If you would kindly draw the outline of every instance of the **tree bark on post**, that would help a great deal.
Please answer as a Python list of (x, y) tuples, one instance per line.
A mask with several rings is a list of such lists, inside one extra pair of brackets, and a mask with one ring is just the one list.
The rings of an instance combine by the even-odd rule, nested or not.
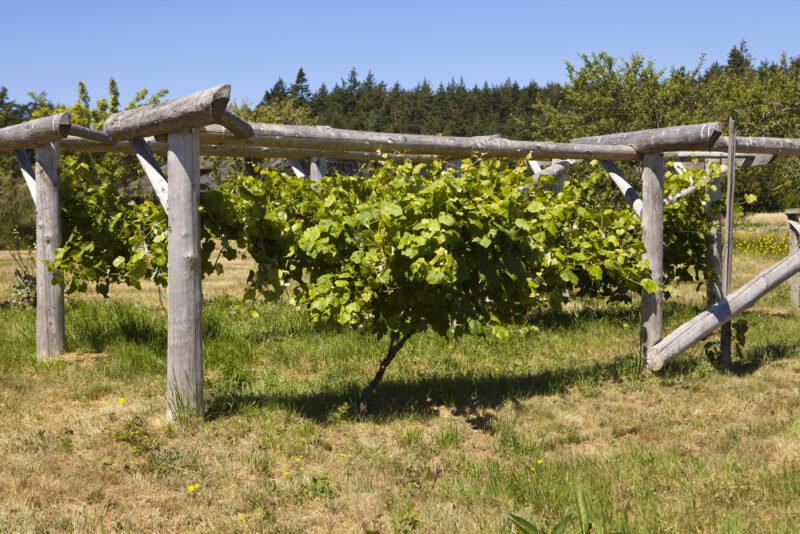
[[(707, 263), (709, 268), (715, 275), (715, 279), (707, 279), (707, 306), (709, 307), (720, 301), (723, 297), (721, 272), (722, 258), (722, 236), (721, 229), (715, 223), (707, 243)], [(721, 183), (719, 179), (715, 179), (711, 185), (715, 188), (709, 192), (709, 200), (705, 207), (707, 215), (711, 213), (714, 204), (722, 201)], [(712, 221), (716, 223), (721, 221)]]
[(52, 262), (56, 248), (60, 246), (62, 238), (59, 195), (60, 183), (58, 172), (59, 158), (59, 142), (51, 142), (35, 148), (36, 164), (36, 233), (37, 255), (36, 271), (37, 289), (37, 358), (44, 359), (65, 353), (64, 300), (64, 283), (55, 285), (52, 282), (56, 273), (50, 271), (44, 261)]
[(188, 131), (168, 134), (168, 189), (169, 199), (168, 288), (167, 421), (182, 419), (193, 415), (202, 416), (204, 409), (203, 386), (203, 354), (201, 318), (202, 306), (199, 200), (200, 196), (200, 172), (199, 139), (197, 130), (192, 129)]
[[(791, 300), (793, 307), (800, 307), (800, 275), (796, 274), (791, 277)], [(790, 248), (789, 255), (794, 254), (798, 249), (798, 230), (790, 223)], [(785, 211), (786, 214), (789, 221), (800, 222), (800, 209), (790, 209)]]
[[(642, 174), (642, 217), (641, 215), (643, 242), (646, 250), (645, 257), (650, 263), (650, 278), (659, 284), (663, 284), (663, 194), (664, 164), (663, 153), (645, 154), (643, 162), (644, 166)], [(658, 342), (662, 338), (663, 322), (663, 291), (648, 293), (643, 289), (642, 296), (640, 339), (640, 355), (643, 361), (647, 361), (647, 350)]]

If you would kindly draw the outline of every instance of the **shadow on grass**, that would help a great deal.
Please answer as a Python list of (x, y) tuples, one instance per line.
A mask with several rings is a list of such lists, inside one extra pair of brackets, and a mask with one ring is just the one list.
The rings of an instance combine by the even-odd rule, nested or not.
[[(618, 381), (640, 375), (642, 366), (634, 356), (627, 355), (608, 362), (539, 372), (510, 375), (477, 375), (467, 372), (452, 376), (435, 376), (410, 380), (396, 379), (384, 379), (370, 398), (370, 416), (377, 420), (388, 420), (413, 414), (432, 417), (441, 405), (451, 407), (459, 414), (474, 414), (481, 409), (498, 407), (508, 401), (515, 401), (535, 396), (558, 394), (578, 385), (589, 386), (600, 381)], [(301, 393), (254, 394), (233, 392), (219, 392), (208, 405), (206, 417), (212, 419), (233, 415), (248, 408), (279, 407), (289, 409), (300, 415), (322, 423), (335, 412), (340, 412), (347, 405), (347, 415), (355, 419), (361, 389), (367, 382), (366, 378), (363, 384), (352, 383), (336, 390)]]
[(734, 375), (743, 376), (753, 373), (762, 366), (771, 362), (788, 358), (797, 353), (800, 348), (800, 343), (796, 342), (792, 343), (770, 343), (756, 346), (745, 351), (744, 358), (735, 359), (732, 363), (732, 369)]
[[(370, 398), (370, 417), (375, 421), (387, 421), (411, 415), (430, 417), (438, 415), (438, 407), (443, 405), (453, 409), (455, 414), (482, 417), (479, 410), (497, 408), (509, 401), (514, 402), (537, 396), (561, 394), (574, 387), (591, 387), (606, 382), (636, 381), (642, 379), (643, 367), (636, 356), (628, 354), (606, 362), (514, 375), (477, 375), (467, 372), (452, 376), (436, 376), (409, 380), (397, 379), (383, 380)], [(365, 376), (364, 384), (352, 383), (339, 389), (304, 393), (271, 393), (258, 394), (234, 392), (221, 392), (212, 399), (207, 407), (206, 418), (211, 420), (236, 414), (251, 408), (277, 407), (286, 409), (317, 422), (325, 422), (335, 413), (341, 413), (344, 407), (347, 417), (356, 419), (360, 391), (367, 381)], [(790, 357), (800, 349), (800, 343), (772, 343), (755, 347), (746, 352), (746, 359), (734, 361), (734, 376), (740, 376), (752, 373), (764, 364)], [(665, 380), (689, 377), (699, 372), (704, 373), (709, 369), (703, 358), (680, 358), (670, 363), (669, 367), (658, 375)]]

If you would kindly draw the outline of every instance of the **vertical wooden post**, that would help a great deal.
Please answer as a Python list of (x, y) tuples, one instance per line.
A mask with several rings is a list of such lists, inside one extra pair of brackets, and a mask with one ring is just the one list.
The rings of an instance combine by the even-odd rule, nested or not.
[[(722, 270), (722, 294), (723, 298), (727, 297), (732, 287), (732, 254), (733, 244), (732, 240), (733, 228), (736, 158), (736, 142), (735, 121), (730, 117), (729, 122), (729, 132), (728, 141), (729, 147), (727, 167), (726, 208), (724, 248)], [(722, 372), (728, 372), (731, 367), (732, 338), (731, 323), (727, 322), (720, 327), (720, 361)]]
[[(706, 257), (708, 266), (716, 275), (714, 280), (709, 279), (707, 282), (707, 304), (709, 308), (721, 300), (722, 300), (722, 281), (721, 276), (722, 254), (722, 233), (720, 228), (716, 224), (720, 220), (716, 220), (713, 228), (712, 233), (708, 240)], [(719, 179), (715, 179), (712, 183), (714, 190), (710, 191), (709, 196), (710, 198), (705, 207), (706, 213), (710, 214), (715, 203), (722, 201), (721, 183)]]
[(313, 181), (317, 182), (321, 180), (325, 175), (327, 171), (327, 160), (324, 158), (319, 158), (315, 157), (310, 159), (310, 167), (309, 178)]
[[(643, 161), (642, 184), (642, 214), (641, 218), (643, 239), (646, 252), (644, 257), (649, 261), (651, 279), (659, 284), (663, 283), (663, 196), (664, 162), (663, 153), (645, 154)], [(642, 298), (640, 337), (640, 355), (643, 361), (647, 361), (647, 350), (661, 340), (663, 328), (663, 292), (648, 293), (642, 289)]]
[(199, 202), (200, 196), (200, 173), (199, 134), (195, 128), (184, 132), (168, 134), (168, 191), (169, 199), (168, 290), (167, 421), (196, 415), (202, 416), (204, 409), (203, 386), (203, 353), (201, 317), (202, 303)]
[[(794, 274), (791, 279), (791, 301), (793, 306), (800, 307), (800, 274)], [(790, 246), (789, 255), (794, 254), (798, 249), (798, 231), (794, 226), (790, 224)], [(800, 222), (800, 209), (790, 209), (785, 211), (785, 213), (790, 221)]]
[(54, 272), (50, 271), (44, 261), (53, 261), (56, 248), (60, 246), (62, 238), (59, 195), (60, 181), (58, 173), (59, 155), (59, 142), (51, 142), (35, 148), (36, 164), (36, 233), (37, 255), (36, 273), (37, 285), (37, 357), (43, 359), (65, 353), (64, 298), (64, 284), (53, 285)]

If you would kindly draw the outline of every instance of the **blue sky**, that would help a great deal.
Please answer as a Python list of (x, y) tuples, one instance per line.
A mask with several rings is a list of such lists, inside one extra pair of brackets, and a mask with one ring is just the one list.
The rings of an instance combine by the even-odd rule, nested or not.
[(290, 83), (302, 65), (314, 89), (324, 82), (330, 87), (355, 68), (362, 78), (371, 70), (377, 79), (411, 88), (424, 79), (434, 84), (464, 77), (466, 84), (501, 83), (508, 78), (524, 84), (534, 80), (541, 84), (567, 79), (564, 61), (579, 62), (578, 54), (605, 51), (616, 57), (628, 57), (637, 51), (661, 67), (695, 66), (704, 53), (707, 65), (714, 61), (724, 62), (731, 47), (745, 38), (755, 60), (777, 60), (784, 50), (789, 56), (800, 56), (800, 2), (783, 0), (709, 2), (676, 0), (669, 2), (615, 1), (485, 1), (439, 2), (435, 0), (395, 2), (369, 1), (322, 2), (192, 1), (47, 0), (3, 5), (4, 22), (0, 40), (4, 53), (0, 65), (0, 84), (8, 88), (12, 100), (27, 101), (27, 91), (44, 91), (55, 102), (72, 103), (77, 97), (77, 81), (85, 81), (93, 98), (105, 97), (109, 76), (117, 79), (125, 103), (140, 89), (169, 89), (173, 98), (222, 83), (232, 84), (232, 99), (257, 103), (279, 76)]

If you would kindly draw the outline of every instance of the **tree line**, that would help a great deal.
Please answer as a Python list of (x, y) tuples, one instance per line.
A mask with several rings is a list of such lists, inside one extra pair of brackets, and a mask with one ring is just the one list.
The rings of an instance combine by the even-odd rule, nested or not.
[[(637, 53), (627, 58), (615, 58), (604, 52), (580, 55), (577, 63), (566, 62), (567, 81), (540, 85), (535, 80), (523, 85), (509, 79), (500, 84), (468, 87), (462, 79), (435, 86), (424, 80), (411, 89), (377, 80), (371, 72), (361, 77), (355, 69), (330, 88), (324, 84), (312, 92), (306, 72), (300, 67), (292, 84), (279, 78), (258, 103), (236, 103), (230, 107), (250, 120), (294, 124), (320, 124), (360, 130), (466, 136), (496, 134), (515, 139), (566, 141), (576, 137), (717, 120), (736, 119), (738, 135), (755, 136), (800, 137), (800, 57), (789, 57), (784, 53), (780, 58), (756, 62), (744, 41), (732, 47), (725, 62), (706, 65), (703, 58), (693, 67), (680, 66), (664, 69)], [(758, 195), (754, 209), (771, 211), (800, 206), (800, 166), (795, 158), (782, 158), (766, 168), (744, 169), (739, 173), (738, 192)], [(80, 85), (78, 102), (71, 107), (54, 104), (42, 93), (31, 93), (30, 101), (22, 104), (9, 99), (6, 88), (0, 88), (0, 128), (57, 109), (71, 110), (75, 123), (99, 127), (104, 114), (119, 109), (118, 92), (112, 79), (108, 98), (97, 100), (93, 109), (85, 86)], [(0, 209), (4, 220), (30, 225), (30, 206), (12, 156), (4, 155), (0, 159)], [(115, 181), (135, 178), (117, 170)], [(125, 166), (132, 173), (138, 172), (135, 165)]]

